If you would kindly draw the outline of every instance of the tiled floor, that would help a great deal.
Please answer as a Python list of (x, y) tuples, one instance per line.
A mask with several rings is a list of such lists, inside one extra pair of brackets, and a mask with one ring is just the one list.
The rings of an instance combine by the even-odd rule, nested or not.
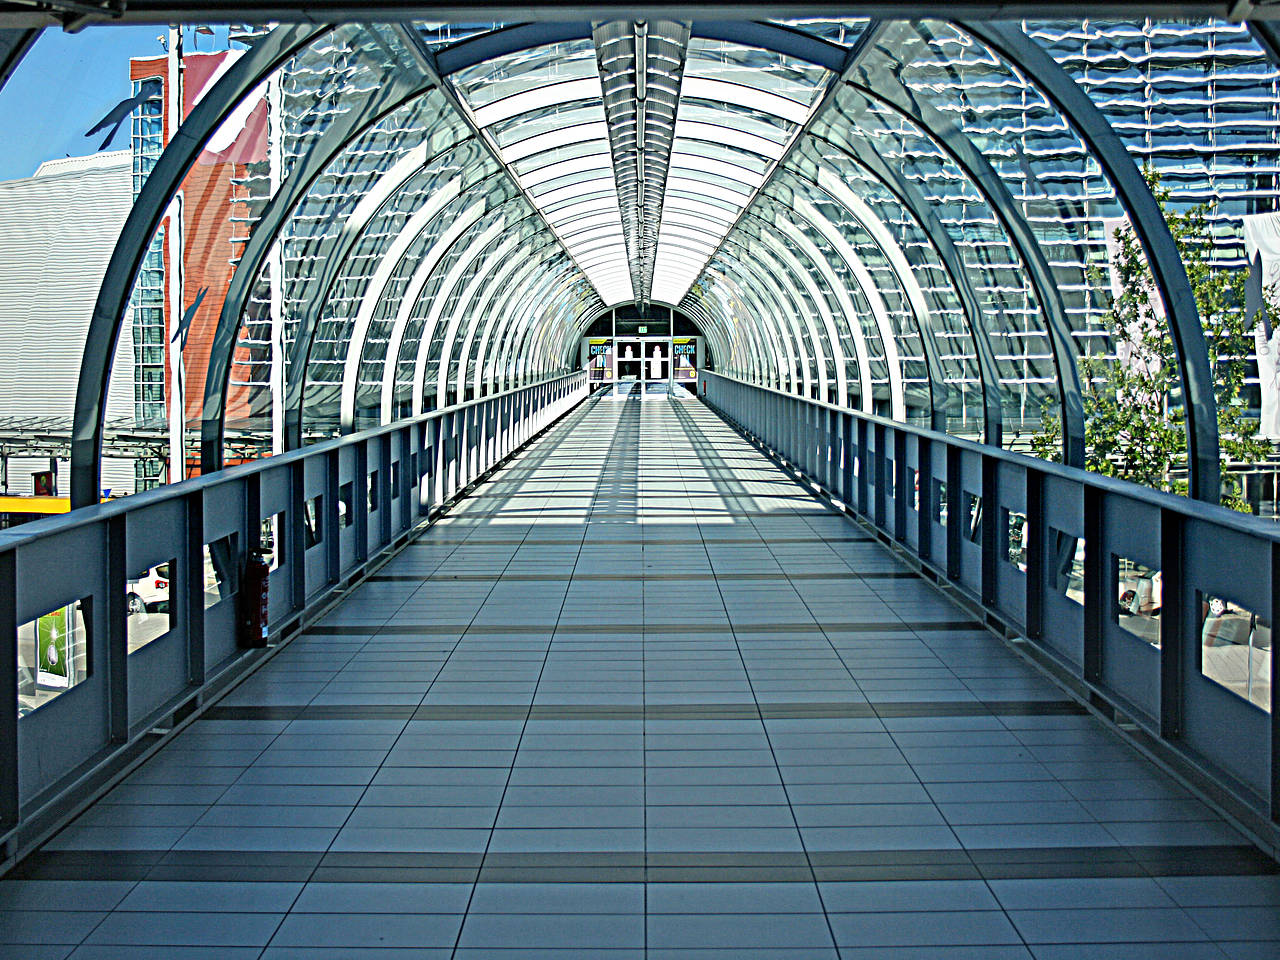
[(1275, 867), (1204, 806), (1140, 758), (849, 522), (823, 508), (698, 403), (622, 401), (586, 405), (539, 441), (0, 885), (0, 958), (379, 958), (863, 958), (1161, 960), (1280, 957), (1280, 884)]

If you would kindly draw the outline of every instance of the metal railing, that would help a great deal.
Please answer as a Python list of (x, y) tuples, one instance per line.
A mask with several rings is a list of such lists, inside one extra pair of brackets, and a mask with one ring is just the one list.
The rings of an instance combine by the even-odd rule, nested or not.
[[(240, 574), (251, 551), (271, 553), (268, 631), (274, 640), (293, 633), (372, 564), (404, 544), (417, 527), (518, 448), (589, 395), (583, 371), (23, 526), (0, 534), (0, 626), (9, 666), (0, 671), (0, 759), (0, 870), (157, 743), (163, 732), (197, 713), (210, 695), (225, 689), (265, 655), (237, 644)], [(145, 605), (137, 571), (166, 580), (167, 598)], [(18, 698), (24, 670), (29, 691), (33, 671), (45, 681), (38, 702)], [(20, 635), (35, 644), (27, 663), (18, 655)]]
[(702, 371), (705, 400), (753, 440), (829, 492), (842, 505), (916, 560), (920, 569), (984, 611), (989, 625), (999, 628), (1095, 705), (1134, 725), (1138, 740), (1236, 814), (1274, 850), (1280, 833), (1280, 739), (1270, 630), (1280, 616), (1280, 531), (1274, 523), (1185, 498)]

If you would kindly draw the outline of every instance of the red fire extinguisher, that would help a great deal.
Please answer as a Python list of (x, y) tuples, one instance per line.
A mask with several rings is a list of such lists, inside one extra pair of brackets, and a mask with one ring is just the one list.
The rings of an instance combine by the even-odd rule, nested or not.
[(270, 566), (263, 551), (251, 551), (247, 557), (241, 589), (240, 646), (247, 648), (262, 648), (267, 646), (269, 608), (269, 588)]

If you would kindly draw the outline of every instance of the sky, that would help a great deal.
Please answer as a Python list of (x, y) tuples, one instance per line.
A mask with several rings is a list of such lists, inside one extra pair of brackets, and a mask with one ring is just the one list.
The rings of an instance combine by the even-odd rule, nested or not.
[[(0, 181), (30, 176), (43, 161), (96, 153), (106, 132), (87, 137), (83, 135), (119, 102), (131, 95), (127, 61), (132, 57), (162, 56), (165, 50), (158, 38), (168, 33), (166, 27), (151, 26), (141, 27), (91, 27), (71, 36), (53, 28), (45, 31), (0, 93)], [(197, 38), (188, 27), (184, 46), (188, 52), (215, 49), (215, 38), (204, 36)], [(112, 150), (128, 148), (130, 125), (126, 120), (106, 149)], [(225, 49), (225, 27), (218, 30), (217, 48)]]

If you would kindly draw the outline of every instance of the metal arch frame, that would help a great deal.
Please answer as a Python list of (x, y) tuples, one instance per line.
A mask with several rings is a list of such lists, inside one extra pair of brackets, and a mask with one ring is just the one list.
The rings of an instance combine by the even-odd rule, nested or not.
[[(813, 262), (813, 270), (805, 270), (797, 255), (786, 244), (778, 240), (777, 233), (781, 232), (796, 240), (786, 229), (756, 212), (747, 215), (757, 223), (760, 241), (768, 247), (775, 258), (794, 273), (816, 308), (830, 344), (831, 360), (836, 374), (836, 395), (844, 401), (848, 396), (848, 363), (836, 326), (835, 317), (823, 292), (814, 281), (813, 272), (818, 272), (834, 288), (836, 279), (828, 263), (821, 263), (813, 258), (814, 251), (806, 248), (804, 244), (797, 243), (798, 252)], [(859, 364), (859, 378), (864, 388), (870, 382), (863, 370), (866, 359), (865, 337), (854, 336), (856, 358)], [(846, 316), (845, 321), (852, 333), (852, 321)], [(829, 403), (829, 389), (822, 398)], [(827, 358), (824, 352), (824, 365)]]
[[(788, 391), (796, 395), (811, 396), (813, 379), (808, 354), (800, 332), (796, 304), (791, 300), (792, 309), (788, 311), (785, 304), (789, 300), (767, 274), (756, 285), (747, 280), (752, 272), (749, 267), (750, 251), (741, 249), (741, 241), (734, 238), (731, 251), (728, 243), (723, 243), (708, 264), (714, 261), (715, 256), (722, 255), (738, 268), (743, 279), (738, 286), (745, 296), (754, 300), (759, 314), (755, 321), (768, 330), (776, 344), (780, 343), (786, 358), (786, 376), (778, 379), (789, 384)], [(775, 362), (780, 363), (784, 357), (775, 354)]]
[[(565, 372), (569, 369), (568, 357), (573, 353), (571, 349), (580, 331), (583, 317), (588, 315), (590, 311), (577, 309), (575, 299), (571, 296), (569, 300), (563, 303), (558, 309), (558, 317), (554, 318), (545, 328), (543, 333), (536, 343), (535, 363), (543, 376), (554, 375), (554, 371)], [(557, 342), (562, 346), (557, 350)]]
[[(513, 287), (503, 306), (505, 323), (495, 328), (496, 337), (492, 354), (493, 362), (490, 368), (491, 378), (489, 382), (494, 393), (504, 391), (519, 378), (512, 368), (516, 352), (516, 341), (523, 341), (532, 311), (536, 308), (535, 291), (540, 295), (557, 278), (564, 274), (572, 261), (566, 260), (556, 265), (557, 254), (553, 251), (536, 264), (530, 264), (530, 269), (523, 271), (518, 285)], [(542, 268), (540, 275), (535, 275), (535, 268)], [(514, 302), (516, 306), (508, 312), (507, 307)]]
[(1247, 20), (1246, 25), (1252, 37), (1266, 55), (1276, 66), (1280, 66), (1280, 31), (1273, 22), (1261, 20)]
[[(908, 303), (924, 355), (930, 390), (930, 423), (934, 429), (945, 432), (950, 391), (932, 323), (931, 310), (904, 252), (880, 217), (850, 189), (844, 188), (848, 196), (836, 196), (831, 190), (795, 169), (786, 169), (782, 175), (795, 180), (805, 191), (817, 191), (855, 220), (871, 238), (872, 244), (885, 258), (900, 287), (904, 300)], [(811, 215), (805, 217), (821, 232), (847, 262), (847, 258), (834, 241), (838, 236), (856, 257), (857, 252), (833, 223), (824, 216), (819, 223)], [(804, 202), (818, 213), (813, 197), (801, 195)], [(793, 185), (785, 184), (793, 192), (801, 193)]]
[[(746, 241), (737, 237), (727, 238), (723, 244), (732, 244), (736, 251), (734, 258), (747, 276), (756, 276), (766, 296), (774, 301), (780, 322), (786, 321), (802, 364), (803, 396), (814, 397), (815, 380), (814, 373), (818, 374), (816, 387), (821, 391), (826, 385), (825, 354), (821, 365), (818, 356), (817, 330), (789, 276), (785, 278), (788, 282), (782, 283), (779, 276), (766, 272), (756, 274), (751, 268), (751, 262), (756, 256), (749, 243), (760, 243), (760, 239), (747, 236)], [(810, 358), (810, 351), (805, 342), (805, 333), (813, 345), (814, 356)], [(791, 308), (788, 316), (788, 302)]]
[(966, 265), (949, 232), (939, 218), (936, 211), (919, 189), (864, 142), (852, 139), (847, 143), (838, 143), (814, 133), (814, 137), (841, 153), (884, 187), (904, 210), (910, 214), (938, 257), (961, 306), (964, 319), (974, 346), (983, 398), (984, 442), (997, 447), (1002, 446), (1004, 398), (999, 368), (989, 334), (983, 322), (980, 301)]
[(1046, 257), (1008, 188), (987, 159), (951, 120), (930, 104), (920, 101), (900, 82), (891, 96), (850, 80), (848, 86), (868, 104), (878, 103), (897, 113), (934, 141), (965, 174), (987, 202), (1022, 261), (1044, 319), (1044, 330), (1049, 340), (1058, 379), (1064, 463), (1070, 466), (1082, 466), (1084, 462), (1084, 431), (1082, 394), (1074, 345), (1061, 296)]
[[(779, 390), (797, 395), (802, 391), (798, 385), (801, 380), (801, 374), (790, 332), (790, 324), (784, 331), (777, 304), (771, 308), (764, 302), (764, 292), (745, 282), (741, 274), (727, 270), (728, 264), (723, 264), (712, 258), (704, 271), (720, 278), (721, 282), (734, 292), (745, 309), (754, 309), (755, 314), (738, 317), (736, 311), (727, 311), (728, 315), (736, 319), (736, 326), (744, 328), (748, 335), (748, 350), (754, 345), (750, 366), (756, 367), (756, 381), (767, 384), (772, 381)], [(735, 254), (725, 258), (736, 264), (737, 258)]]
[[(391, 421), (395, 389), (395, 376), (398, 371), (402, 341), (424, 292), (439, 265), (470, 230), (490, 215), (505, 216), (503, 208), (519, 195), (513, 193), (501, 203), (471, 216), (486, 201), (474, 197), (458, 219), (442, 232), (421, 256), (418, 264), (401, 293), (392, 323), (392, 328), (381, 360), (382, 374), (379, 380), (378, 400), (379, 422), (384, 424)], [(366, 362), (365, 352), (373, 315), (385, 299), (387, 287), (396, 269), (405, 261), (408, 251), (443, 212), (442, 208), (415, 229), (412, 238), (397, 251), (395, 261), (374, 293), (372, 286), (365, 292), (360, 313), (369, 315), (370, 321), (365, 324), (358, 339), (353, 338), (354, 351), (349, 348), (345, 359), (340, 427), (344, 433), (353, 429), (356, 405), (360, 394), (359, 371)], [(530, 211), (516, 223), (533, 216)], [(367, 362), (378, 363), (378, 359), (370, 357)], [(385, 316), (380, 322), (387, 323)]]
[[(738, 291), (745, 304), (754, 306), (757, 315), (742, 318), (747, 322), (755, 324), (763, 334), (759, 339), (761, 343), (772, 347), (773, 361), (780, 388), (797, 395), (808, 394), (812, 379), (803, 345), (799, 342), (794, 320), (787, 316), (778, 290), (769, 288), (767, 283), (754, 284), (747, 281), (748, 271), (736, 244), (733, 249), (724, 255), (725, 262), (718, 270), (723, 277), (733, 277), (732, 286)], [(761, 360), (767, 367), (770, 354), (762, 349)], [(731, 272), (727, 267), (738, 268)], [(715, 262), (714, 257), (707, 265)]]
[[(206, 375), (201, 434), (202, 473), (222, 468), (225, 436), (225, 400), (230, 369), (245, 306), (264, 263), (278, 237), (313, 184), (354, 141), (391, 114), (435, 87), (430, 77), (421, 76), (408, 79), (399, 74), (356, 108), (340, 116), (323, 134), (308, 154), (296, 165), (265, 206), (239, 260), (226, 294), (211, 346)], [(288, 384), (285, 395), (284, 430), (286, 450), (298, 447), (301, 439), (301, 421), (291, 417), (293, 385)], [(310, 353), (311, 341), (295, 337), (289, 367), (304, 370)], [(298, 343), (303, 343), (301, 358)]]
[(784, 26), (749, 20), (696, 20), (692, 21), (691, 38), (711, 39), (757, 47), (818, 65), (838, 74), (847, 62), (848, 48)]
[(547, 292), (542, 311), (528, 313), (529, 319), (518, 336), (519, 348), (511, 355), (519, 373), (519, 383), (523, 386), (546, 373), (553, 358), (552, 344), (560, 335), (562, 326), (566, 333), (576, 321), (572, 308), (571, 292), (578, 279), (561, 270)]
[[(468, 271), (474, 267), (478, 253), (499, 237), (506, 226), (503, 204), (493, 208), (467, 230), (468, 236), (464, 247), (462, 236), (457, 241), (458, 257), (449, 266), (431, 296), (431, 301), (419, 338), (414, 367), (413, 385), (410, 397), (412, 416), (423, 414), (425, 384), (431, 349), (442, 314), (448, 304), (448, 299), (463, 281)], [(417, 299), (420, 304), (423, 292), (419, 291)]]
[[(338, 236), (324, 239), (315, 258), (324, 262), (316, 296), (311, 297), (295, 334), (294, 341), (312, 339), (333, 288), (341, 278), (352, 252), (363, 237), (366, 229), (387, 207), (400, 191), (419, 173), (430, 169), (431, 165), (457, 151), (475, 143), (469, 135), (437, 153), (428, 157), (426, 141), (413, 148), (384, 174), (343, 224)], [(465, 175), (458, 174), (446, 181), (427, 201), (427, 207), (452, 188), (454, 194), (440, 202), (445, 203), (459, 195)], [(399, 238), (392, 242), (392, 250)]]
[[(469, 135), (437, 153), (428, 157), (426, 141), (411, 150), (384, 174), (343, 224), (338, 236), (324, 239), (315, 257), (324, 263), (316, 296), (310, 298), (302, 318), (295, 331), (294, 344), (301, 340), (308, 341), (307, 353), (309, 357), (312, 342), (332, 290), (341, 278), (351, 254), (364, 235), (364, 231), (386, 208), (399, 192), (419, 173), (428, 169), (441, 158), (473, 144), (473, 138)], [(462, 182), (464, 176), (456, 176), (446, 182), (428, 201), (428, 206), (441, 193)], [(454, 196), (463, 189), (459, 185)], [(291, 352), (301, 349), (293, 346)]]
[(9, 78), (16, 71), (27, 54), (43, 32), (43, 28), (14, 28), (12, 29), (0, 29), (0, 91), (6, 85)]
[(437, 67), (442, 77), (495, 58), (545, 45), (593, 37), (590, 21), (574, 22), (544, 22), (540, 21), (515, 25), (466, 38), (436, 51), (434, 55)]
[[(364, 346), (378, 306), (382, 303), (388, 286), (410, 249), (453, 203), (461, 200), (467, 212), (482, 204), (482, 199), (465, 197), (457, 184), (463, 179), (459, 176), (450, 180), (407, 219), (393, 241), (380, 256), (377, 267), (369, 276), (361, 293), (347, 340), (347, 351), (343, 358), (344, 364), (339, 417), (340, 430), (347, 433), (354, 416), (354, 404), (359, 366), (363, 363)], [(421, 255), (421, 263), (435, 262), (434, 252), (445, 234), (430, 245)], [(321, 306), (309, 309), (308, 314), (314, 313), (318, 321), (332, 288), (325, 288), (321, 297), (316, 299)], [(315, 327), (304, 332), (308, 339), (314, 339)], [(306, 371), (302, 371), (301, 381), (305, 392)]]
[[(848, 288), (835, 274), (830, 261), (796, 223), (782, 222), (776, 211), (782, 203), (771, 194), (761, 194), (775, 208), (775, 218), (769, 227), (782, 231), (815, 264), (841, 304), (845, 321), (854, 344), (862, 392), (861, 403), (864, 412), (874, 413), (874, 389), (872, 385), (870, 354), (867, 345), (867, 332), (863, 327), (860, 313), (850, 299)], [(832, 243), (834, 253), (846, 266), (852, 279), (870, 310), (880, 339), (888, 376), (891, 405), (895, 415), (900, 411), (905, 422), (905, 399), (900, 362), (897, 356), (896, 341), (879, 291), (859, 259), (852, 259)], [(796, 214), (831, 243), (832, 239), (813, 218), (797, 209)], [(839, 406), (848, 406), (848, 396), (845, 392), (841, 397)], [(764, 220), (757, 212), (752, 217)]]
[(552, 309), (549, 299), (551, 292), (559, 289), (572, 279), (574, 270), (579, 269), (572, 259), (566, 258), (559, 268), (547, 271), (526, 288), (536, 292), (516, 310), (513, 321), (508, 327), (503, 350), (500, 354), (500, 364), (506, 375), (500, 390), (507, 390), (519, 385), (525, 385), (530, 376), (528, 360), (535, 335), (548, 321), (540, 312)]
[[(725, 367), (739, 370), (750, 380), (765, 384), (773, 384), (772, 388), (786, 391), (781, 368), (781, 347), (772, 328), (740, 316), (731, 308), (727, 298), (736, 297), (744, 309), (752, 307), (747, 293), (734, 278), (712, 261), (704, 273), (704, 277), (713, 278), (727, 290), (727, 294), (718, 289), (702, 293), (697, 303), (713, 303), (718, 307), (729, 348), (724, 357), (725, 364), (737, 363), (736, 367)], [(692, 294), (687, 294), (681, 304), (682, 310)], [(771, 353), (774, 358), (772, 363), (765, 362)]]
[(476, 365), (472, 382), (472, 388), (478, 396), (493, 393), (499, 356), (505, 345), (509, 321), (505, 315), (507, 306), (516, 295), (526, 289), (530, 273), (556, 257), (556, 243), (547, 243), (533, 247), (527, 260), (514, 264), (517, 280), (505, 283), (499, 290), (498, 297), (487, 306), (480, 338), (476, 348)]
[(1091, 99), (1053, 58), (1025, 34), (1004, 25), (960, 22), (954, 24), (992, 49), (1054, 103), (1102, 167), (1130, 218), (1163, 301), (1175, 347), (1183, 387), (1191, 497), (1213, 503), (1221, 501), (1220, 457), (1216, 397), (1201, 320), (1187, 274), (1169, 227), (1146, 181), (1115, 131)]
[(518, 226), (534, 215), (530, 213), (507, 227), (511, 236), (499, 239), (493, 249), (483, 254), (480, 269), (467, 281), (467, 285), (462, 291), (449, 319), (441, 351), (440, 364), (446, 369), (444, 378), (437, 376), (436, 409), (448, 405), (449, 372), (454, 358), (454, 346), (458, 347), (457, 359), (459, 374), (453, 380), (457, 402), (461, 403), (461, 385), (465, 378), (463, 350), (469, 346), (469, 338), (465, 336), (460, 342), (457, 337), (458, 330), (470, 318), (476, 322), (465, 324), (469, 328), (478, 324), (479, 316), (472, 318), (471, 306), (490, 282), (494, 271), (500, 268), (534, 233), (521, 237)]
[[(762, 337), (761, 331), (747, 325), (729, 308), (728, 297), (737, 296), (741, 301), (745, 297), (729, 277), (710, 265), (705, 277), (716, 280), (717, 288), (713, 291), (703, 291), (697, 300), (691, 300), (692, 294), (687, 295), (680, 305), (681, 309), (688, 311), (697, 306), (710, 316), (714, 305), (718, 323), (723, 329), (725, 349), (721, 359), (726, 369), (736, 369), (746, 379), (757, 383), (778, 375), (776, 362), (769, 376), (765, 374), (760, 352), (763, 348), (758, 339)], [(720, 284), (729, 289), (725, 292), (719, 289)]]
[[(424, 290), (439, 264), (453, 247), (478, 222), (495, 208), (489, 208), (485, 198), (460, 196), (454, 199), (463, 200), (463, 207), (452, 221), (429, 246), (426, 252), (422, 255), (400, 294), (387, 344), (379, 402), (380, 420), (387, 422), (391, 421), (395, 400), (396, 378), (399, 368), (406, 333), (413, 321), (413, 314)], [(438, 214), (424, 224), (411, 241), (410, 246), (436, 221)], [(383, 301), (386, 286), (385, 282), (373, 297), (375, 306)], [(368, 297), (374, 292), (366, 289), (364, 296)]]
[(130, 210), (106, 270), (86, 336), (77, 389), (71, 447), (71, 501), (73, 508), (95, 504), (100, 500), (101, 452), (106, 390), (123, 319), (141, 263), (169, 205), (204, 145), (234, 108), (266, 78), (303, 47), (336, 29), (332, 25), (304, 25), (277, 28), (259, 40), (236, 61), (194, 108), (170, 139)]
[(518, 248), (517, 253), (524, 256), (513, 256), (499, 266), (499, 270), (490, 281), (490, 288), (495, 288), (498, 292), (497, 296), (489, 296), (490, 289), (485, 290), (486, 300), (475, 323), (470, 326), (467, 339), (462, 348), (467, 369), (458, 386), (457, 400), (461, 403), (468, 385), (478, 398), (483, 388), (484, 351), (500, 312), (497, 303), (505, 303), (504, 291), (509, 293), (508, 278), (521, 266), (528, 267), (538, 253), (558, 244), (555, 238), (541, 237), (541, 242), (531, 246), (527, 241)]

